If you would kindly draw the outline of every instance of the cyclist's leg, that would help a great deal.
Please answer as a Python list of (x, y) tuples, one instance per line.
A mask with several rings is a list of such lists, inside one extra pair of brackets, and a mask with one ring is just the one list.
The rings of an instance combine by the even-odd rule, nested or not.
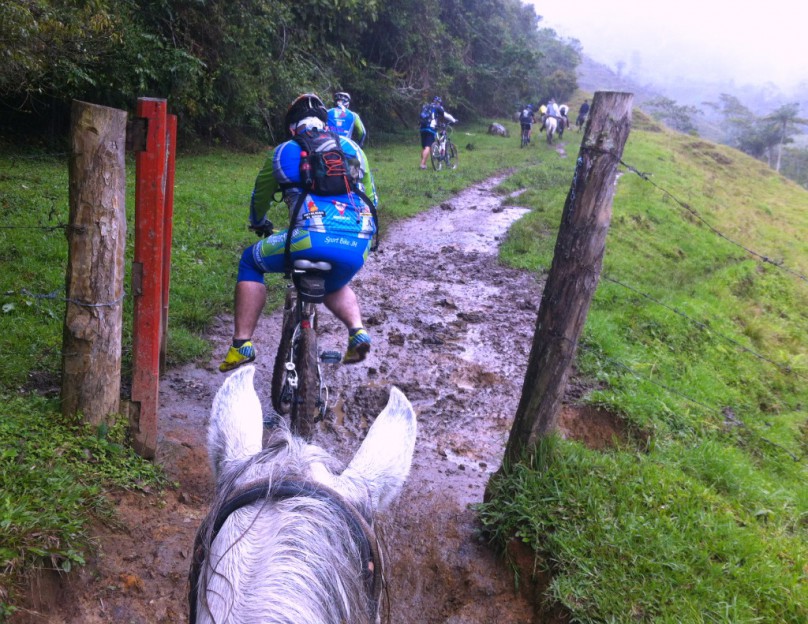
[[(284, 230), (262, 240), (244, 250), (239, 264), (237, 282), (235, 289), (233, 342), (219, 368), (223, 373), (255, 360), (256, 352), (251, 340), (266, 301), (266, 287), (264, 283), (264, 274), (268, 272), (281, 272), (285, 270), (284, 250), (286, 234)], [(295, 232), (293, 247), (298, 246), (306, 233)]]
[(325, 260), (332, 264), (332, 270), (326, 277), (325, 289), (326, 293), (324, 304), (345, 326), (349, 331), (349, 343), (344, 360), (345, 363), (354, 363), (363, 360), (370, 349), (370, 337), (364, 328), (358, 298), (349, 284), (354, 275), (362, 268), (370, 247), (370, 240), (350, 235), (311, 233), (312, 248), (307, 251), (312, 259)]
[(422, 150), (420, 169), (426, 169), (426, 163), (429, 158), (431, 150), (431, 147), (435, 140), (435, 133), (430, 129), (421, 129), (420, 133)]

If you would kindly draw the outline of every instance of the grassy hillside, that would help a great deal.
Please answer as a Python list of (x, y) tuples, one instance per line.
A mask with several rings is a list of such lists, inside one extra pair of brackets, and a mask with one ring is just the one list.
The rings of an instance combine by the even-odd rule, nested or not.
[[(536, 549), (539, 565), (554, 573), (548, 593), (580, 622), (804, 622), (808, 616), (808, 493), (805, 457), (808, 442), (808, 193), (758, 162), (728, 148), (663, 130), (635, 112), (635, 123), (622, 160), (636, 171), (624, 168), (615, 197), (602, 277), (587, 321), (576, 364), (592, 388), (582, 400), (618, 415), (631, 433), (608, 452), (596, 452), (570, 441), (548, 439), (528, 463), (516, 467), (480, 512), (503, 549), (513, 534)], [(501, 255), (508, 263), (540, 271), (549, 270), (565, 189), (548, 196), (542, 178), (530, 193), (535, 210), (514, 227)], [(766, 263), (749, 251), (768, 257)]]

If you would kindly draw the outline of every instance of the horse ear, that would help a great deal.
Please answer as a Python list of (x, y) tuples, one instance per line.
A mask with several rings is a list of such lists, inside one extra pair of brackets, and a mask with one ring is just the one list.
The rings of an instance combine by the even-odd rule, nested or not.
[(260, 402), (254, 388), (253, 383), (255, 366), (244, 366), (228, 377), (214, 398), (208, 432), (208, 451), (214, 475), (217, 479), (225, 463), (247, 459), (260, 451), (262, 442), (262, 412)]
[(397, 388), (393, 386), (387, 405), (372, 425), (364, 441), (346, 469), (338, 479), (337, 488), (350, 497), (345, 491), (354, 488), (357, 476), (362, 482), (362, 486), (369, 491), (374, 509), (382, 509), (390, 504), (399, 493), (409, 473), (413, 455), (417, 430), (416, 415), (412, 406), (404, 394)]

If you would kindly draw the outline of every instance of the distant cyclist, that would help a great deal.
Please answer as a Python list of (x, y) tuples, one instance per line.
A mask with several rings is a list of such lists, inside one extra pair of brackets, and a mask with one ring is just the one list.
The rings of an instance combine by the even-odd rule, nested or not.
[[(367, 131), (360, 117), (356, 112), (349, 110), (351, 99), (350, 93), (345, 92), (336, 92), (334, 95), (335, 106), (328, 110), (328, 128), (340, 136), (355, 140), (360, 147), (363, 147), (368, 135)], [(355, 131), (356, 137), (353, 136)]]
[(579, 131), (585, 122), (589, 112), (590, 106), (588, 100), (585, 100), (583, 104), (580, 106), (578, 114), (576, 120), (576, 127)]
[(528, 143), (530, 140), (532, 130), (532, 126), (535, 122), (534, 108), (532, 104), (527, 104), (521, 111), (519, 119), (523, 134), (527, 130)]
[(420, 165), (420, 169), (426, 169), (426, 163), (430, 155), (431, 146), (435, 141), (437, 134), (438, 127), (447, 123), (455, 123), (457, 120), (444, 109), (441, 98), (437, 95), (431, 103), (424, 104), (421, 111), (420, 118), (420, 131), (422, 151), (422, 156)]

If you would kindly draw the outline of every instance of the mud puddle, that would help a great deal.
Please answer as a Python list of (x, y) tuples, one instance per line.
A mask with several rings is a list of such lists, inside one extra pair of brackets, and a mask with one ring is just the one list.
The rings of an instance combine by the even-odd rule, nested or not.
[[(386, 400), (391, 385), (402, 388), (418, 412), (419, 432), (412, 472), (399, 501), (380, 519), (387, 549), (390, 621), (420, 624), (526, 624), (534, 621), (533, 607), (514, 590), (513, 574), (482, 538), (472, 505), (481, 502), (487, 481), (500, 462), (520, 394), (542, 286), (533, 276), (497, 264), (498, 241), (525, 209), (502, 206), (503, 196), (492, 193), (504, 174), (473, 187), (425, 213), (390, 227), (378, 253), (372, 255), (354, 283), (374, 346), (366, 362), (353, 366), (326, 365), (326, 376), (332, 391), (333, 419), (321, 425), (314, 441), (347, 462)], [(30, 613), (20, 615), (14, 622), (105, 623), (185, 622), (188, 557), (195, 530), (205, 512), (212, 485), (205, 447), (205, 428), (212, 399), (224, 377), (215, 369), (230, 340), (231, 319), (221, 319), (211, 331), (217, 358), (204, 367), (189, 366), (169, 371), (161, 381), (159, 461), (180, 486), (162, 500), (142, 494), (121, 493), (118, 509), (125, 529), (99, 529), (100, 556), (64, 586), (49, 587), (46, 579), (40, 581)], [(254, 338), (258, 351), (256, 378), (260, 397), (268, 410), (271, 369), (280, 320), (278, 313), (264, 316)], [(346, 331), (323, 310), (321, 349), (345, 349)]]

